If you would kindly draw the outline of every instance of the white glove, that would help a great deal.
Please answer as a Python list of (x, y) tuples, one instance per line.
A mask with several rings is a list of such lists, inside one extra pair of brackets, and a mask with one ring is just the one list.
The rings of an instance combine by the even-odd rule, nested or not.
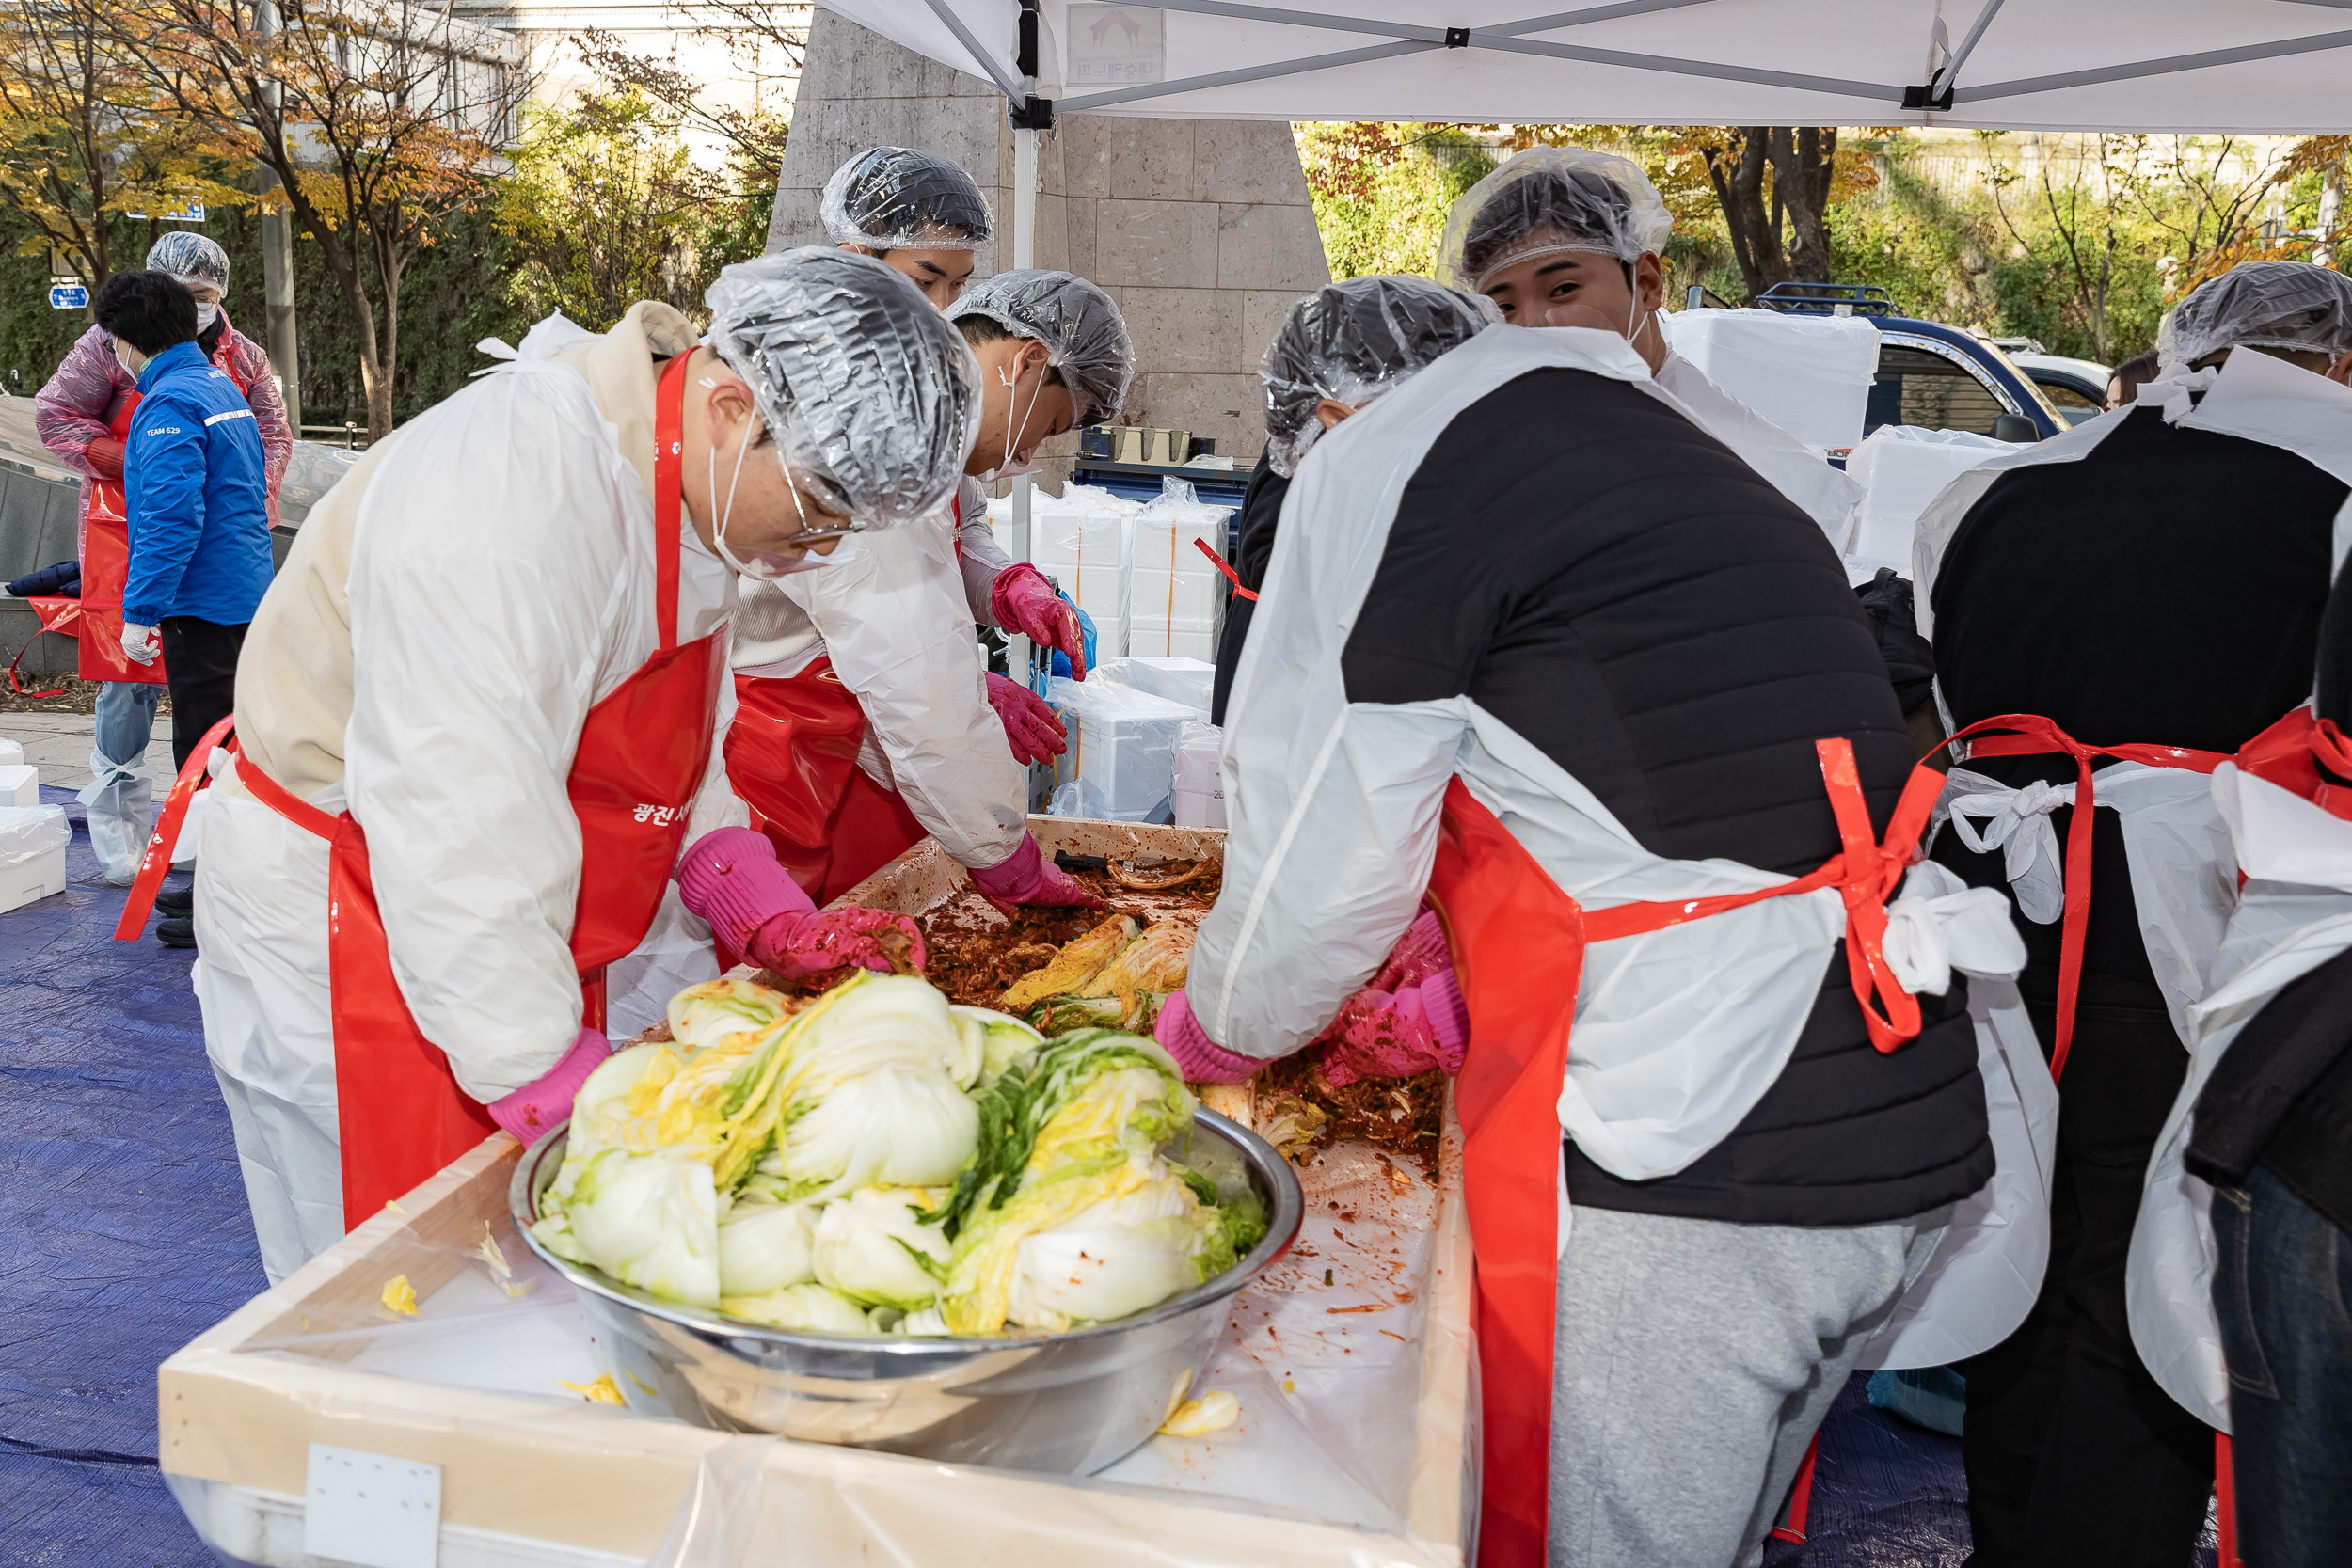
[(140, 626), (125, 623), (121, 638), (121, 646), (125, 656), (135, 663), (145, 664), (153, 662), (160, 653), (160, 639), (157, 627)]

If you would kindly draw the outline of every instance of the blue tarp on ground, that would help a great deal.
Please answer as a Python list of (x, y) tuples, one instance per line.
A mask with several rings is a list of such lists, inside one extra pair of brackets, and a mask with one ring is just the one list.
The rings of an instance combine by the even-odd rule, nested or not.
[[(65, 894), (0, 916), (0, 1568), (214, 1568), (156, 1471), (155, 1367), (263, 1287), (227, 1116), (206, 1061), (186, 952), (111, 940), (124, 893), (103, 883), (71, 791), (45, 788), (43, 801), (65, 804), (73, 825)], [(1959, 1443), (1869, 1408), (1857, 1376), (1825, 1424), (1806, 1544), (1773, 1544), (1771, 1568), (1956, 1568), (1968, 1554)]]
[(204, 1053), (187, 952), (110, 940), (125, 894), (104, 884), (71, 791), (43, 788), (43, 802), (65, 804), (73, 824), (66, 893), (0, 916), (0, 1564), (92, 1568), (209, 1568), (214, 1563), (167, 1494), (156, 1469), (156, 1364), (264, 1287), (227, 1117)]

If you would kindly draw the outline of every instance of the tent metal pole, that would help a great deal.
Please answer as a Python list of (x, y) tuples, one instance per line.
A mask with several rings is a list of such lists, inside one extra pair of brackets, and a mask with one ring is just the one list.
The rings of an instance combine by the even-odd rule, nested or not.
[(2352, 48), (2351, 30), (2161, 58), (1956, 89), (1955, 103), (1979, 103), (2072, 87), (2138, 79), (2212, 67)]
[[(1038, 189), (1038, 131), (1016, 127), (1012, 132), (1014, 147), (1014, 171), (1012, 241), (1013, 265), (1018, 270), (1034, 267)], [(1015, 561), (1031, 562), (1033, 483), (1027, 476), (1014, 480), (1011, 499), (1012, 536), (1009, 551)], [(1025, 637), (1014, 637), (1008, 641), (1008, 666), (1010, 678), (1025, 686), (1030, 680), (1030, 642)], [(1025, 81), (1025, 96), (1034, 91), (1034, 78)]]

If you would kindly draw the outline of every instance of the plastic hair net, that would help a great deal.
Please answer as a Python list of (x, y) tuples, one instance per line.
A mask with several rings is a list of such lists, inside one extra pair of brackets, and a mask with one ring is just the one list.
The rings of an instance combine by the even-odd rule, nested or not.
[(987, 202), (971, 177), (957, 164), (938, 154), (896, 147), (878, 147), (856, 155), (834, 171), (822, 191), (819, 217), (835, 245), (857, 245), (879, 252), (907, 247), (976, 250), (991, 242), (993, 228)]
[(1374, 276), (1332, 283), (1295, 306), (1265, 353), (1261, 368), (1266, 395), (1267, 461), (1279, 474), (1290, 477), (1322, 431), (1313, 410), (1326, 398), (1359, 409), (1478, 333), (1494, 319), (1490, 304), (1414, 276)]
[(2339, 355), (2352, 348), (2352, 278), (2331, 269), (2297, 261), (2258, 261), (2244, 262), (2197, 287), (2162, 321), (2158, 344), (2159, 363), (2168, 371), (2237, 345)]
[(166, 273), (191, 289), (200, 285), (216, 288), (224, 298), (229, 292), (230, 277), (229, 258), (221, 245), (202, 234), (183, 230), (165, 233), (148, 251), (147, 269)]
[(961, 335), (905, 277), (872, 257), (809, 245), (727, 266), (706, 293), (713, 321), (706, 341), (750, 387), (787, 474), (825, 495), (834, 508), (873, 528), (902, 523), (933, 508), (960, 477), (977, 432), (977, 370)]
[(996, 322), (1016, 337), (1042, 342), (1073, 395), (1075, 423), (1094, 424), (1116, 414), (1131, 383), (1136, 361), (1123, 320), (1115, 303), (1099, 287), (1067, 271), (1026, 269), (999, 273), (968, 291), (948, 311), (951, 321), (976, 315)]
[(1654, 185), (1637, 164), (1620, 155), (1584, 149), (1539, 147), (1516, 154), (1477, 183), (1453, 204), (1439, 248), (1437, 277), (1450, 286), (1474, 293), (1499, 269), (1531, 257), (1575, 251), (1610, 255), (1627, 263), (1661, 248), (1674, 220)]

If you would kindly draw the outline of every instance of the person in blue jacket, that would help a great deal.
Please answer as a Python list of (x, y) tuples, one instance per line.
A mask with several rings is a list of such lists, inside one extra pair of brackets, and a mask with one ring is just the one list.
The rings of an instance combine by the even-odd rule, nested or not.
[[(131, 421), (124, 463), (130, 560), (123, 599), (122, 648), (135, 663), (166, 657), (175, 767), (183, 767), (205, 732), (231, 711), (236, 666), (245, 633), (272, 576), (265, 452), (252, 407), (234, 381), (210, 362), (199, 346), (197, 301), (184, 284), (159, 271), (117, 274), (99, 292), (92, 312), (136, 382), (140, 401)], [(170, 945), (193, 945), (189, 920), (166, 920), (157, 936)]]

